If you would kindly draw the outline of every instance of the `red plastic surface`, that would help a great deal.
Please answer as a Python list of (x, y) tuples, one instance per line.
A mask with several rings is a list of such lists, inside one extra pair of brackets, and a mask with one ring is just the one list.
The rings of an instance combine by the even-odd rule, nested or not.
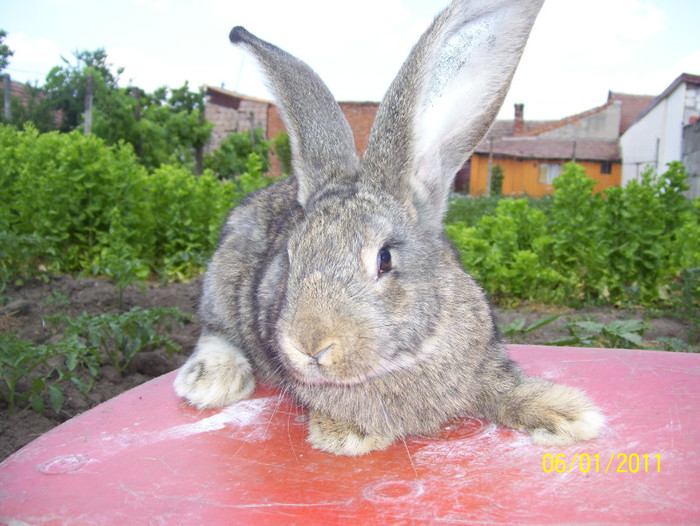
[(258, 389), (252, 398), (221, 410), (197, 411), (181, 403), (172, 390), (173, 373), (167, 374), (88, 411), (42, 436), (0, 464), (0, 524), (331, 524), (484, 523), (501, 524), (596, 523), (690, 523), (700, 521), (700, 381), (700, 356), (646, 351), (510, 346), (511, 356), (532, 374), (584, 388), (606, 413), (610, 425), (599, 440), (564, 448), (535, 447), (526, 435), (466, 417), (453, 423), (436, 437), (412, 437), (385, 450), (357, 458), (338, 457), (311, 449), (305, 442), (305, 413), (286, 396), (268, 388)]

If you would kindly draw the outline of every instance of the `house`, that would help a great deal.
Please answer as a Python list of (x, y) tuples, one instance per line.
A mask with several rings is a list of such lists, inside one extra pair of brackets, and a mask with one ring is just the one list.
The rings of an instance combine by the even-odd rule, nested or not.
[(490, 166), (500, 165), (503, 170), (502, 194), (525, 194), (537, 197), (553, 193), (553, 179), (560, 174), (564, 164), (573, 160), (583, 166), (587, 174), (598, 181), (595, 190), (599, 192), (610, 186), (620, 185), (622, 178), (621, 154), (618, 142), (620, 136), (652, 100), (653, 96), (625, 94), (609, 92), (608, 99), (604, 105), (556, 121), (524, 121), (524, 105), (516, 103), (514, 119), (510, 121), (496, 121), (486, 138), (478, 145), (469, 162), (458, 174), (456, 185), (457, 190), (469, 189), (471, 195), (481, 195), (487, 193)]
[(262, 128), (267, 138), (268, 111), (273, 104), (268, 101), (247, 96), (215, 87), (207, 86), (205, 92), (206, 98), (204, 118), (214, 124), (209, 143), (206, 148), (207, 152), (218, 148), (225, 137), (230, 134), (257, 128)]
[[(467, 165), (456, 175), (456, 190), (469, 190), (472, 195), (484, 194), (488, 185), (489, 166), (500, 165), (505, 176), (502, 188), (503, 194), (524, 194), (542, 196), (553, 192), (552, 181), (561, 171), (564, 164), (572, 160), (584, 166), (588, 175), (597, 180), (596, 192), (612, 186), (622, 183), (622, 157), (618, 140), (656, 98), (652, 96), (609, 92), (607, 102), (603, 105), (563, 119), (548, 121), (528, 121), (524, 119), (524, 105), (516, 103), (514, 120), (497, 120), (485, 139), (479, 144)], [(205, 118), (214, 124), (209, 149), (217, 148), (227, 134), (261, 127), (268, 139), (274, 137), (285, 128), (275, 103), (208, 86)], [(374, 102), (338, 102), (352, 129), (358, 154), (363, 155), (379, 103)], [(272, 155), (271, 162), (271, 175), (279, 175), (282, 171), (280, 162)]]
[(622, 173), (622, 185), (638, 178), (647, 168), (652, 168), (659, 172), (663, 172), (667, 163), (674, 161), (681, 161), (689, 171), (690, 197), (700, 196), (700, 171), (698, 167), (698, 151), (700, 147), (698, 140), (697, 122), (700, 117), (700, 76), (684, 73), (678, 77), (638, 116), (621, 137), (620, 142), (623, 160)]

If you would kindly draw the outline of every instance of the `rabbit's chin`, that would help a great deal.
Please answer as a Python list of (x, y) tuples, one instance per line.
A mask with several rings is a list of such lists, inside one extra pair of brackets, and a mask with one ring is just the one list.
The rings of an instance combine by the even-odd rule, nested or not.
[(298, 383), (303, 384), (319, 386), (351, 386), (363, 384), (372, 378), (378, 376), (378, 374), (366, 374), (354, 376), (339, 376), (335, 375), (330, 372), (323, 372), (320, 368), (310, 365), (301, 370), (297, 367), (288, 365), (287, 369)]

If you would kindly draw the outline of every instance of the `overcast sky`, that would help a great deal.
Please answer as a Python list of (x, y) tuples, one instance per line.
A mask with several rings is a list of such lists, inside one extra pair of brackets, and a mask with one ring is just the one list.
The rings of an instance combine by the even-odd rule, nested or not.
[[(449, 0), (355, 0), (348, 2), (313, 0), (0, 0), (0, 28), (9, 33), (5, 41), (14, 52), (8, 71), (14, 80), (43, 82), (49, 70), (77, 50), (105, 49), (112, 64), (125, 67), (119, 84), (138, 86), (149, 91), (163, 85), (179, 87), (187, 80), (193, 88), (207, 84), (262, 98), (269, 98), (253, 60), (228, 44), (228, 33), (233, 25), (240, 25), (303, 59), (320, 74), (338, 100), (379, 101), (416, 39)], [(524, 102), (526, 119), (559, 119), (606, 103), (608, 91), (657, 95), (682, 72), (700, 74), (700, 0), (546, 0), (534, 29), (500, 117), (512, 119), (513, 103)]]

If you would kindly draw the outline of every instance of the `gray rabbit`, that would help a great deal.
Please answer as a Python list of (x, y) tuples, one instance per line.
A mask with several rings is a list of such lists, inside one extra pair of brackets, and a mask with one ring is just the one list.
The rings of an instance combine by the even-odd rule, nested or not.
[(255, 386), (254, 375), (281, 388), (309, 410), (308, 440), (313, 447), (340, 455), (359, 455), (384, 448), (406, 435), (432, 433), (456, 416), (473, 415), (507, 427), (530, 432), (535, 444), (562, 445), (597, 437), (605, 423), (602, 413), (577, 389), (526, 376), (506, 354), (496, 330), (490, 306), (481, 288), (461, 267), (459, 258), (441, 228), (453, 178), (491, 126), (506, 94), (542, 0), (456, 0), (438, 16), (413, 49), (381, 103), (363, 160), (358, 157), (349, 125), (327, 87), (305, 63), (236, 26), (229, 39), (254, 55), (266, 74), (290, 135), (294, 175), (250, 196), (232, 211), (222, 229), (218, 247), (205, 274), (199, 315), (204, 328), (195, 351), (176, 376), (175, 391), (199, 409), (223, 406), (250, 396)]

